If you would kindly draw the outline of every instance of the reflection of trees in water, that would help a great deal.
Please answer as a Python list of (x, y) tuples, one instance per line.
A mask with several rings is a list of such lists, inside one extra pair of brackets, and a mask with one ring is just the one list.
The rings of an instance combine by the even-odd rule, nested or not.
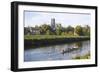
[[(60, 46), (59, 45), (55, 45), (55, 46), (48, 47), (49, 49), (48, 49), (48, 52), (47, 52), (49, 57), (51, 57), (53, 55), (61, 54), (64, 55), (64, 54), (71, 55), (72, 53), (76, 55), (80, 55), (81, 52), (81, 48), (82, 48), (82, 42), (76, 42), (77, 43), (65, 44), (65, 45), (60, 45)], [(67, 51), (68, 49), (74, 49), (70, 51)], [(53, 54), (53, 53), (56, 53), (56, 54)], [(51, 54), (52, 54), (52, 55)]]
[(80, 54), (82, 50), (82, 42), (78, 42), (71, 44), (67, 44), (67, 48), (66, 46), (62, 51), (63, 56), (65, 54), (71, 55), (70, 54), (74, 52), (76, 53), (74, 54), (80, 55)]
[(52, 60), (52, 57), (53, 55), (56, 51), (55, 46), (50, 46), (52, 47), (48, 47), (48, 53), (47, 51), (48, 58), (46, 59), (51, 60)]
[(53, 53), (57, 50), (55, 50), (55, 46), (51, 46), (53, 47), (48, 47), (48, 51), (49, 53)]
[(77, 42), (76, 44), (75, 42), (75, 46), (79, 49), (77, 51), (76, 49), (74, 56), (81, 56), (81, 55), (83, 44), (82, 42)]
[(78, 42), (74, 44), (76, 46), (74, 47), (81, 48), (82, 48), (82, 42)]

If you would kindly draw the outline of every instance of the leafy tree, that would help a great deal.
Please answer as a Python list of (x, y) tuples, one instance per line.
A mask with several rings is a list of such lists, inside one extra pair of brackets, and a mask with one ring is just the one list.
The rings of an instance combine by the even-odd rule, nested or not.
[(61, 30), (60, 29), (56, 29), (56, 33), (57, 35), (61, 35)]
[(65, 35), (65, 32), (61, 32), (61, 35)]
[(62, 28), (61, 24), (57, 24), (56, 30), (56, 34), (59, 35), (61, 35), (62, 29)]
[(87, 25), (83, 27), (83, 32), (84, 36), (90, 36), (90, 26)]
[(75, 30), (75, 32), (78, 36), (82, 36), (83, 35), (83, 31), (81, 26), (79, 25), (78, 24), (75, 28), (74, 32)]
[(66, 29), (67, 34), (70, 35), (74, 35), (74, 27), (70, 26), (69, 25)]
[(31, 34), (31, 27), (24, 27), (24, 34), (27, 35)]
[(69, 31), (74, 32), (74, 28), (72, 26), (68, 26), (66, 29), (67, 32), (71, 32)]
[(51, 31), (49, 30), (47, 30), (46, 33), (47, 35), (51, 35)]
[(42, 34), (46, 34), (47, 30), (51, 31), (51, 27), (49, 25), (45, 24), (44, 24), (40, 26), (40, 31)]

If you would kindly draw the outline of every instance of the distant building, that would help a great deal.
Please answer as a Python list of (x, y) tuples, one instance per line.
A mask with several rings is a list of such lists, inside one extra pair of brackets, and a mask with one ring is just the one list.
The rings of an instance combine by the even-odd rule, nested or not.
[(52, 18), (51, 21), (51, 26), (52, 30), (55, 30), (56, 29), (55, 22), (55, 18)]
[(31, 34), (34, 34), (32, 35), (36, 34), (40, 34), (40, 33), (39, 29), (35, 28), (32, 28), (31, 30)]
[(27, 34), (31, 35), (40, 34), (40, 32), (38, 28), (31, 27), (28, 27), (24, 28), (24, 34), (27, 35)]

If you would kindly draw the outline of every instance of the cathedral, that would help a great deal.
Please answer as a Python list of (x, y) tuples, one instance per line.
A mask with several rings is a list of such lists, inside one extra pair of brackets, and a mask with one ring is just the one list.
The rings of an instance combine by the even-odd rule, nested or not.
[(52, 18), (51, 21), (51, 26), (52, 30), (56, 31), (54, 30), (56, 30), (55, 19), (56, 18)]

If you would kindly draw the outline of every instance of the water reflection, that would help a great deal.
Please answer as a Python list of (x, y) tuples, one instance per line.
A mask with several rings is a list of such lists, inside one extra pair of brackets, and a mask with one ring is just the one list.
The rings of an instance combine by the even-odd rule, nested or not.
[(58, 45), (46, 47), (34, 48), (36, 49), (32, 48), (34, 49), (25, 50), (24, 55), (24, 59), (25, 63), (27, 61), (40, 61), (55, 60), (66, 60), (73, 59), (73, 57), (77, 56), (81, 56), (86, 54), (90, 52), (90, 41), (82, 41), (84, 42), (79, 42), (73, 43), (67, 44), (69, 43), (65, 44)]

